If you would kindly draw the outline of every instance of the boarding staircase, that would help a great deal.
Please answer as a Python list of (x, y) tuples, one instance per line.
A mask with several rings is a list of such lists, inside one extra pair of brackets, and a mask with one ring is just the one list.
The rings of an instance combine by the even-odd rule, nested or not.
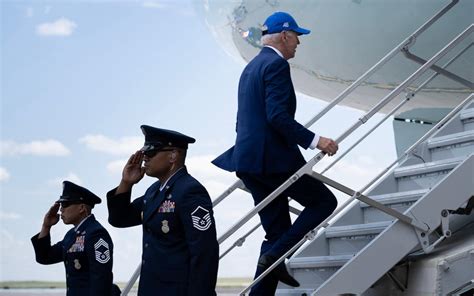
[[(365, 295), (390, 295), (379, 292), (371, 294), (372, 286), (408, 255), (420, 249), (429, 254), (439, 243), (470, 222), (474, 222), (474, 215), (463, 217), (453, 213), (458, 209), (465, 207), (470, 198), (474, 201), (474, 99), (471, 95), (470, 101), (446, 123), (409, 153), (402, 162), (368, 191), (367, 197), (416, 221), (420, 224), (428, 226), (425, 231), (411, 223), (397, 219), (375, 207), (360, 201), (355, 202), (334, 222), (288, 260), (287, 266), (302, 286), (294, 289), (281, 284), (276, 295), (337, 295), (344, 294)], [(474, 257), (467, 261), (470, 272), (469, 279), (474, 278)], [(446, 295), (448, 291), (438, 291), (440, 295)], [(453, 221), (457, 222), (456, 227), (451, 226)], [(337, 188), (339, 184), (329, 183)], [(474, 252), (473, 245), (470, 252)]]
[[(380, 291), (370, 291), (375, 283), (386, 274), (402, 291), (406, 289), (392, 272), (393, 268), (408, 256), (420, 250), (424, 254), (429, 254), (453, 233), (474, 221), (474, 216), (456, 217), (460, 213), (470, 213), (474, 200), (474, 131), (473, 127), (474, 97), (472, 93), (402, 155), (358, 192), (324, 176), (325, 172), (341, 159), (392, 115), (408, 102), (416, 99), (416, 93), (422, 89), (438, 75), (443, 75), (473, 90), (473, 83), (444, 69), (472, 46), (470, 43), (441, 68), (435, 65), (438, 60), (473, 32), (474, 28), (472, 24), (427, 61), (412, 54), (409, 49), (420, 35), (459, 2), (452, 1), (353, 83), (305, 125), (310, 126), (324, 115), (394, 56), (401, 52), (405, 57), (422, 65), (418, 69), (340, 136), (335, 140), (340, 143), (371, 118), (377, 112), (405, 90), (405, 98), (397, 105), (377, 124), (349, 148), (335, 161), (319, 174), (312, 169), (324, 157), (324, 153), (318, 153), (290, 178), (228, 230), (218, 238), (220, 244), (246, 223), (258, 212), (304, 174), (309, 175), (336, 189), (348, 194), (351, 198), (284, 255), (239, 294), (246, 295), (254, 285), (270, 273), (272, 269), (288, 258), (287, 267), (302, 286), (293, 289), (280, 283), (276, 295), (396, 295)], [(450, 287), (460, 288), (469, 285), (474, 286), (474, 269), (468, 267), (463, 276), (457, 276)], [(245, 189), (242, 182), (238, 181), (214, 201), (215, 206), (236, 189)], [(241, 246), (247, 237), (260, 225), (256, 225), (229, 248), (222, 253), (221, 257), (225, 256), (235, 247)], [(428, 69), (436, 72), (412, 91), (410, 86)], [(470, 248), (468, 257), (473, 261), (474, 248)], [(439, 284), (436, 291), (448, 286)], [(472, 266), (474, 262), (466, 261), (467, 266)], [(458, 273), (466, 270), (458, 267)]]
[[(474, 24), (470, 25), (427, 61), (411, 53), (410, 49), (421, 34), (459, 2), (453, 0), (349, 86), (304, 126), (309, 127), (330, 111), (390, 60), (400, 53), (421, 66), (336, 139), (336, 143), (341, 143), (355, 131), (401, 94), (405, 93), (404, 98), (377, 123), (350, 147), (339, 153), (339, 157), (321, 172), (314, 172), (313, 167), (326, 155), (321, 152), (316, 155), (279, 187), (217, 238), (220, 245), (254, 217), (259, 211), (305, 174), (351, 196), (319, 225), (279, 259), (239, 294), (246, 295), (254, 285), (265, 277), (279, 264), (289, 258), (286, 266), (301, 284), (297, 289), (280, 284), (276, 295), (393, 295), (388, 293), (370, 293), (371, 286), (386, 274), (399, 286), (403, 286), (392, 272), (394, 266), (419, 250), (424, 254), (429, 254), (455, 231), (474, 221), (473, 215), (469, 215), (474, 202), (474, 132), (474, 94), (468, 92), (464, 101), (457, 106), (403, 154), (361, 189), (357, 191), (328, 178), (324, 174), (385, 121), (412, 100), (416, 100), (416, 94), (440, 74), (463, 85), (472, 91), (474, 83), (446, 70), (448, 66), (473, 46), (472, 42), (460, 50), (443, 66), (435, 65), (441, 58), (474, 32)], [(213, 201), (214, 208), (236, 190), (248, 191), (239, 179)], [(262, 225), (258, 223), (221, 253), (220, 259), (229, 254), (234, 248), (242, 246), (246, 239)], [(140, 274), (140, 264), (121, 294), (127, 295)], [(435, 71), (430, 77), (414, 88), (413, 83), (427, 71)], [(464, 273), (473, 280), (465, 282), (461, 287), (474, 286), (474, 271)], [(290, 206), (290, 212), (299, 214), (299, 210)], [(452, 219), (460, 214), (466, 214), (461, 218)], [(469, 254), (470, 258), (474, 258), (474, 249)]]

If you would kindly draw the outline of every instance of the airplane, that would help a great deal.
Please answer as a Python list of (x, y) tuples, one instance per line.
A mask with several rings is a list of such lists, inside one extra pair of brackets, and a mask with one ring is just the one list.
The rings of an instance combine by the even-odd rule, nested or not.
[[(300, 93), (329, 102), (355, 81), (360, 76), (402, 42), (421, 25), (450, 1), (442, 0), (393, 1), (355, 0), (320, 1), (310, 0), (286, 1), (270, 0), (230, 1), (208, 0), (196, 8), (203, 16), (210, 30), (227, 53), (236, 58), (248, 62), (258, 53), (262, 46), (260, 42), (262, 23), (274, 11), (289, 11), (303, 27), (311, 28), (312, 32), (301, 40), (305, 45), (298, 47), (296, 57), (290, 60), (294, 85)], [(420, 126), (420, 121), (425, 124), (436, 122), (452, 108), (461, 102), (473, 89), (474, 72), (473, 67), (474, 51), (467, 46), (474, 40), (471, 36), (462, 41), (458, 48), (467, 50), (446, 68), (448, 76), (440, 75), (417, 93), (415, 98), (396, 113), (396, 121), (408, 121), (412, 123), (408, 125), (395, 122), (395, 136), (397, 140), (397, 150), (400, 154), (413, 142), (428, 130), (430, 126)], [(452, 8), (424, 32), (411, 38), (407, 44), (407, 54), (413, 59), (427, 59), (458, 34), (474, 20), (474, 2), (467, 0), (455, 1)], [(419, 64), (400, 54), (387, 62), (383, 68), (364, 82), (365, 83), (339, 104), (366, 111), (376, 104), (379, 99), (399, 85)], [(407, 90), (415, 90), (425, 79), (419, 79), (409, 86)], [(380, 112), (388, 112), (397, 104), (391, 101)], [(441, 63), (453, 57), (458, 52), (452, 51), (445, 56)]]
[[(301, 284), (298, 289), (279, 284), (276, 295), (474, 295), (474, 233), (472, 209), (474, 205), (474, 102), (473, 98), (474, 65), (473, 38), (474, 0), (419, 0), (415, 1), (373, 0), (249, 0), (233, 1), (205, 0), (195, 5), (220, 45), (237, 60), (249, 62), (262, 48), (260, 40), (263, 21), (274, 11), (286, 11), (293, 15), (300, 26), (311, 29), (311, 35), (304, 36), (295, 58), (290, 60), (293, 82), (298, 92), (328, 102), (328, 106), (341, 105), (367, 111), (364, 121), (378, 111), (393, 119), (398, 159), (360, 192), (352, 191), (318, 173), (312, 173), (311, 168), (319, 159), (315, 156), (297, 173), (307, 173), (351, 195), (351, 199), (338, 210), (304, 240), (277, 262), (287, 259), (287, 267)], [(219, 238), (221, 243), (250, 218), (250, 212)], [(213, 202), (215, 206), (233, 190), (243, 186), (237, 182)], [(313, 123), (325, 113), (326, 109), (313, 118)], [(347, 135), (343, 134), (337, 139), (343, 141)], [(357, 122), (348, 133), (360, 126)], [(248, 293), (250, 285), (240, 295)]]

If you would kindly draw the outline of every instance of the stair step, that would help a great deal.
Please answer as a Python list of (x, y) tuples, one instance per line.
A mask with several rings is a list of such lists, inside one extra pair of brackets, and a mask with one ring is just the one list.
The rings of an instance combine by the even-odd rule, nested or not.
[(463, 109), (460, 113), (460, 118), (462, 121), (470, 119), (474, 119), (474, 108), (466, 108), (468, 109)]
[[(389, 205), (394, 204), (415, 201), (429, 191), (428, 189), (423, 189), (419, 190), (414, 190), (399, 192), (371, 196), (369, 197), (385, 205)], [(365, 203), (361, 202), (359, 207), (363, 208), (372, 207)]]
[[(420, 190), (413, 190), (380, 195), (375, 196), (371, 196), (371, 198), (386, 206), (387, 206), (399, 212), (403, 213), (414, 203), (421, 197), (426, 194), (430, 190), (424, 189)], [(384, 221), (391, 221), (395, 219), (395, 218), (383, 212), (376, 208), (372, 207), (362, 202), (361, 201), (360, 206), (363, 212), (364, 223), (368, 223)]]
[(431, 160), (433, 161), (450, 158), (457, 157), (470, 154), (474, 151), (474, 130), (467, 130), (465, 131), (440, 137), (429, 139), (427, 143), (429, 148), (431, 152)]
[(469, 131), (465, 131), (448, 135), (429, 139), (427, 142), (428, 142), (428, 147), (429, 149), (433, 149), (445, 146), (450, 146), (454, 144), (457, 144), (466, 142), (470, 142), (474, 141), (474, 130), (467, 130)]
[(460, 119), (464, 126), (464, 130), (474, 130), (474, 108), (468, 108), (470, 109), (465, 109), (461, 111), (460, 115)]
[(314, 289), (308, 288), (291, 288), (293, 289), (278, 288), (278, 289), (275, 294), (277, 296), (281, 295), (282, 296), (309, 296), (313, 293)]
[(427, 174), (445, 170), (451, 170), (460, 163), (461, 163), (464, 158), (458, 157), (460, 158), (454, 158), (420, 164), (405, 166), (394, 169), (394, 175), (396, 178), (407, 177), (415, 175)]
[(353, 257), (352, 253), (351, 255), (327, 256), (303, 257), (291, 258), (286, 267), (290, 268), (293, 275), (301, 284), (300, 289), (311, 289), (313, 290), (321, 285), (326, 281)]
[(394, 170), (394, 176), (397, 180), (399, 191), (417, 190), (418, 189), (431, 188), (437, 184), (440, 180), (443, 177), (464, 160), (464, 157), (455, 157), (457, 158), (452, 158), (440, 160), (419, 164), (400, 167)]
[(349, 261), (354, 255), (339, 255), (335, 256), (323, 256), (305, 257), (301, 257), (291, 258), (288, 263), (287, 266), (292, 269), (319, 269), (331, 267), (335, 267), (339, 268)]
[(358, 224), (350, 225), (329, 227), (326, 231), (326, 237), (329, 238), (354, 237), (352, 236), (362, 236), (381, 233), (380, 232), (392, 223), (389, 221), (381, 221), (383, 222), (378, 222), (362, 224)]
[(328, 241), (329, 255), (334, 256), (341, 255), (354, 254), (358, 252), (377, 236), (381, 232), (393, 222), (391, 221), (381, 221), (383, 222), (378, 222), (362, 224), (339, 226), (331, 227), (326, 230), (326, 237)]

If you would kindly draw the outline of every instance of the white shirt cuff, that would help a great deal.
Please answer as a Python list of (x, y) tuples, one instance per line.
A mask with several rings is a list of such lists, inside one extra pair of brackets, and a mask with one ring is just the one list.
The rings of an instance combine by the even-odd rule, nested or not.
[(310, 144), (309, 148), (313, 150), (317, 147), (320, 137), (319, 135), (315, 134), (315, 138), (314, 136), (312, 143)]

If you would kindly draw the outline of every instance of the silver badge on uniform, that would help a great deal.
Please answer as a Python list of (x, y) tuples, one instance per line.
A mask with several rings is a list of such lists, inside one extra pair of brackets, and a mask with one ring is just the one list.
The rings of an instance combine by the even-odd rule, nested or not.
[(202, 231), (208, 230), (212, 223), (209, 211), (200, 206), (198, 206), (191, 214), (192, 219), (193, 223), (193, 227), (201, 231)]
[(103, 264), (107, 263), (110, 259), (110, 253), (109, 246), (107, 242), (101, 238), (94, 244), (95, 252), (95, 258), (98, 262)]
[(81, 265), (78, 259), (74, 259), (74, 265), (75, 269), (79, 270), (81, 267)]
[(162, 232), (166, 234), (167, 233), (168, 233), (170, 229), (168, 225), (168, 221), (167, 220), (163, 220), (162, 222), (162, 226), (161, 228)]

